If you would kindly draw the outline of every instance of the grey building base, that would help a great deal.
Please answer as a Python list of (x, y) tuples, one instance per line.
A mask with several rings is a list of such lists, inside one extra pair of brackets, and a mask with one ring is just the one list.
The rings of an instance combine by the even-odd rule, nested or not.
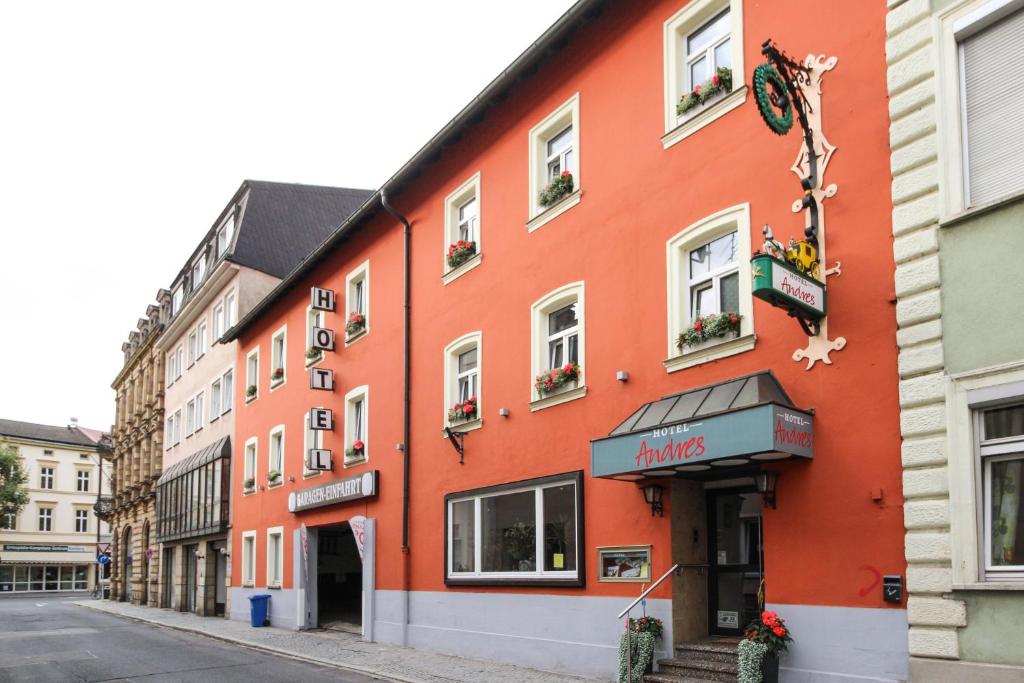
[(778, 612), (790, 629), (794, 640), (780, 664), (780, 680), (786, 683), (835, 683), (898, 682), (908, 680), (908, 624), (906, 611), (901, 609), (836, 607), (804, 605), (779, 605), (768, 603), (767, 609)]
[(272, 596), (270, 600), (270, 624), (275, 627), (295, 630), (299, 629), (297, 591), (290, 589), (245, 588), (231, 587), (229, 591), (230, 620), (250, 621), (250, 596), (260, 594), (268, 594)]
[(910, 681), (917, 683), (961, 683), (967, 681), (971, 683), (1021, 683), (1024, 679), (1024, 667), (911, 657), (909, 661)]

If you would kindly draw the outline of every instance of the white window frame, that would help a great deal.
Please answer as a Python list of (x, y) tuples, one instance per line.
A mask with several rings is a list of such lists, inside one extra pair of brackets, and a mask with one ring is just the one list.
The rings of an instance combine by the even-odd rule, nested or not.
[[(718, 211), (691, 224), (669, 239), (666, 246), (667, 298), (667, 355), (664, 364), (667, 371), (671, 372), (752, 349), (755, 343), (751, 271), (748, 256), (751, 252), (750, 206), (746, 203)], [(710, 340), (697, 347), (680, 350), (676, 345), (680, 333), (691, 324), (691, 296), (689, 286), (689, 252), (731, 232), (737, 233), (737, 259), (739, 278), (739, 297), (740, 331), (737, 339)]]
[(204, 280), (206, 275), (206, 267), (205, 252), (193, 262), (191, 273), (193, 291), (199, 288)]
[(211, 423), (219, 419), (221, 407), (222, 378), (218, 377), (211, 382), (210, 391), (209, 422)]
[(365, 325), (363, 332), (350, 338), (345, 334), (345, 343), (346, 347), (368, 335), (370, 328), (370, 262), (368, 259), (346, 275), (346, 287), (344, 324), (346, 324), (351, 313), (358, 311), (353, 307), (357, 283), (362, 281), (362, 313), (364, 317)]
[[(283, 525), (267, 528), (267, 570), (266, 583), (268, 588), (279, 588), (283, 586), (284, 580), (284, 571), (285, 538)], [(275, 559), (273, 550), (274, 546), (273, 538), (277, 537), (277, 551)], [(277, 581), (271, 581), (275, 573)]]
[(200, 391), (194, 396), (195, 408), (195, 416), (194, 429), (193, 433), (197, 433), (203, 429), (205, 425), (204, 416), (205, 403), (204, 391)]
[[(246, 378), (244, 394), (246, 404), (253, 402), (259, 397), (259, 365), (260, 347), (256, 346), (246, 354), (245, 376)], [(251, 386), (256, 386), (256, 393), (249, 397), (248, 391)]]
[[(582, 557), (586, 550), (581, 538), (585, 521), (579, 513), (579, 503), (581, 479), (576, 476), (568, 476), (564, 478), (553, 478), (533, 484), (525, 481), (523, 486), (495, 491), (453, 496), (446, 501), (446, 576), (448, 580), (468, 579), (483, 582), (490, 580), (534, 580), (541, 582), (548, 580), (562, 580), (583, 581)], [(482, 501), (488, 498), (504, 496), (531, 491), (535, 492), (535, 530), (542, 530), (546, 526), (543, 511), (543, 495), (538, 495), (545, 489), (563, 486), (569, 484), (573, 485), (575, 492), (574, 506), (576, 535), (575, 542), (576, 570), (536, 570), (532, 572), (486, 572), (482, 570), (483, 554)], [(453, 505), (467, 501), (474, 501), (474, 572), (454, 572), (452, 535), (454, 519)], [(539, 564), (544, 556), (544, 532), (536, 533), (536, 557)]]
[[(444, 242), (442, 248), (442, 282), (446, 285), (480, 264), (482, 257), (482, 230), (481, 173), (478, 171), (454, 190), (445, 198), (444, 209), (445, 221)], [(474, 227), (476, 248), (476, 254), (465, 262), (454, 268), (448, 266), (447, 259), (449, 246), (461, 239), (459, 212), (470, 200), (476, 201), (476, 223)]]
[(344, 435), (344, 447), (346, 451), (351, 448), (356, 438), (355, 431), (355, 405), (358, 401), (362, 401), (361, 417), (362, 421), (360, 438), (364, 444), (364, 451), (361, 457), (351, 457), (344, 455), (344, 467), (363, 464), (369, 461), (369, 385), (363, 385), (350, 390), (344, 397), (345, 414)]
[[(661, 140), (665, 150), (746, 102), (747, 90), (744, 81), (746, 75), (743, 58), (743, 0), (692, 0), (666, 21), (663, 30), (664, 134)], [(732, 91), (693, 109), (682, 116), (676, 115), (676, 108), (683, 95), (690, 92), (686, 38), (728, 8), (731, 27)]]
[[(37, 531), (43, 533), (53, 532), (53, 527), (55, 504), (39, 504), (37, 516)], [(44, 526), (47, 528), (42, 528)]]
[(171, 304), (171, 312), (172, 318), (179, 313), (183, 305), (184, 299), (184, 286), (182, 282), (172, 289)]
[(56, 478), (56, 464), (44, 464), (40, 466), (39, 477), (39, 490), (54, 490)]
[(185, 411), (185, 435), (186, 439), (192, 436), (195, 431), (195, 413), (196, 407), (194, 397), (186, 402)]
[[(284, 325), (273, 333), (270, 343), (271, 349), (270, 376), (280, 367), (284, 372), (284, 376), (279, 380), (270, 379), (270, 387), (271, 391), (287, 382), (287, 371), (286, 367), (287, 359), (287, 325)], [(280, 353), (277, 352), (278, 340), (280, 340)]]
[(225, 317), (224, 324), (224, 329), (225, 333), (229, 329), (234, 326), (237, 321), (237, 297), (234, 291), (229, 291), (224, 298), (224, 313)]
[[(74, 523), (75, 533), (89, 533), (89, 513), (88, 509), (80, 508), (76, 508), (74, 512)], [(84, 521), (84, 525), (80, 523)]]
[(253, 491), (258, 489), (259, 482), (257, 481), (258, 471), (258, 437), (251, 437), (244, 443), (243, 454), (243, 492), (245, 491), (244, 482), (251, 478), (254, 482)]
[(307, 305), (305, 318), (306, 324), (305, 347), (303, 352), (305, 366), (309, 367), (319, 362), (324, 356), (323, 350), (316, 350), (317, 354), (311, 358), (307, 355), (310, 351), (314, 351), (313, 346), (313, 331), (315, 327), (324, 328), (326, 318), (325, 311), (313, 308), (312, 305)]
[[(90, 492), (91, 474), (90, 470), (80, 468), (76, 470), (76, 492)], [(85, 484), (85, 488), (82, 488), (82, 484), (83, 480)]]
[[(976, 209), (984, 209), (993, 204), (974, 207), (968, 205), (967, 184), (965, 118), (962, 94), (963, 85), (960, 55), (960, 43), (972, 34), (980, 31), (1008, 15), (1024, 7), (1024, 0), (975, 0), (971, 2), (957, 2), (938, 13), (937, 126), (939, 182), (939, 207), (940, 221), (944, 222)], [(999, 205), (1003, 200), (995, 200), (994, 205)]]
[[(478, 330), (461, 336), (447, 345), (444, 350), (444, 396), (442, 424), (449, 426), (455, 431), (468, 431), (482, 427), (483, 422), (482, 415), (483, 406), (482, 397), (482, 367), (483, 363), (482, 332)], [(477, 416), (473, 420), (457, 422), (453, 424), (448, 421), (448, 412), (460, 398), (459, 391), (459, 384), (460, 374), (458, 370), (458, 363), (459, 355), (474, 348), (477, 352), (476, 382)]]
[[(562, 286), (548, 293), (531, 306), (531, 365), (530, 384), (531, 410), (535, 411), (582, 397), (586, 395), (586, 321), (585, 286), (583, 280)], [(548, 315), (574, 302), (577, 304), (578, 335), (578, 363), (580, 367), (580, 375), (576, 388), (563, 390), (541, 397), (535, 387), (535, 379), (542, 371), (550, 370), (548, 356), (549, 352)]]
[(231, 248), (237, 225), (237, 207), (232, 207), (218, 228), (216, 236), (216, 242), (217, 258), (221, 257)]
[(2, 522), (0, 522), (0, 530), (9, 531), (17, 531), (18, 523), (18, 515), (14, 513), (4, 513)]
[(174, 384), (177, 374), (175, 366), (176, 352), (177, 351), (173, 350), (165, 353), (166, 361), (166, 369), (167, 371), (166, 386), (169, 387)]
[(225, 330), (224, 325), (224, 307), (223, 302), (220, 302), (214, 306), (212, 317), (213, 317), (213, 341), (215, 344), (223, 334)]
[(229, 368), (222, 373), (221, 378), (222, 393), (221, 404), (221, 415), (225, 414), (233, 409), (233, 404), (234, 381), (233, 368)]
[(257, 553), (257, 532), (254, 530), (242, 531), (242, 563), (242, 585), (245, 587), (255, 587), (255, 568)]
[(183, 373), (184, 359), (184, 344), (178, 346), (175, 352), (175, 356), (176, 380), (181, 378)]
[[(528, 181), (529, 196), (527, 230), (532, 232), (579, 203), (582, 196), (582, 163), (580, 139), (580, 94), (577, 92), (529, 131), (529, 149), (528, 153), (529, 167)], [(551, 138), (560, 133), (570, 124), (572, 128), (572, 150), (575, 156), (574, 191), (560, 200), (546, 207), (539, 206), (538, 198), (539, 192), (548, 185), (547, 168), (547, 143)]]
[[(323, 449), (324, 437), (324, 431), (320, 430), (310, 429), (310, 416), (308, 410), (304, 416), (304, 421), (303, 442), (304, 448), (302, 456), (303, 458), (303, 478), (308, 478), (322, 474), (323, 470), (309, 470), (307, 467), (309, 451), (315, 449)], [(325, 406), (315, 406), (314, 408), (320, 409)]]
[[(279, 424), (272, 428), (269, 433), (268, 444), (268, 474), (276, 468), (281, 474), (277, 483), (271, 484), (268, 480), (268, 486), (282, 486), (285, 479), (285, 424)], [(275, 440), (278, 440), (280, 449), (277, 455), (279, 462), (277, 467), (274, 466), (275, 454)]]
[(204, 356), (207, 350), (207, 346), (208, 342), (207, 337), (207, 323), (204, 317), (199, 323), (196, 328), (197, 342), (198, 342), (196, 359), (198, 360)]
[(195, 363), (198, 357), (198, 340), (197, 331), (193, 330), (188, 336), (187, 345), (187, 359), (188, 367), (191, 368)]

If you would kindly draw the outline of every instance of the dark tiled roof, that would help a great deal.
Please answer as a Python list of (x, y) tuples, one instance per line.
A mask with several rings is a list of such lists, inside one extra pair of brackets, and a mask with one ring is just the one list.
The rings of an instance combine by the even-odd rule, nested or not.
[(227, 258), (233, 262), (259, 270), (282, 279), (329, 237), (373, 192), (366, 190), (247, 180), (250, 190), (234, 247)]
[(0, 419), (0, 438), (4, 437), (21, 438), (77, 446), (83, 446), (93, 448), (97, 448), (97, 442), (77, 428), (73, 428), (65, 426), (52, 426), (4, 419)]

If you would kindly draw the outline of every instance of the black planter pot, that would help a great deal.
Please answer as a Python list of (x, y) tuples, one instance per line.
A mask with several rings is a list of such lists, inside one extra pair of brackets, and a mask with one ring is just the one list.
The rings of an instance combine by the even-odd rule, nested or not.
[(765, 655), (761, 665), (762, 675), (762, 683), (778, 683), (779, 677), (779, 660), (777, 656), (769, 653)]

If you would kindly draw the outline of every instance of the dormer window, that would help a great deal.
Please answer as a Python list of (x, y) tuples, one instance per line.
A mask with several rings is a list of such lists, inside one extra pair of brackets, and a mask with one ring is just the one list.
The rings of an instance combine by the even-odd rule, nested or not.
[(171, 315), (173, 316), (180, 312), (183, 302), (184, 293), (183, 286), (180, 284), (174, 288), (172, 296), (171, 309)]
[(193, 264), (192, 271), (191, 285), (193, 291), (197, 290), (205, 277), (206, 271), (206, 266), (205, 253)]
[(235, 224), (236, 218), (233, 210), (226, 218), (217, 232), (217, 256), (218, 258), (224, 255), (231, 243), (234, 233), (236, 225)]

